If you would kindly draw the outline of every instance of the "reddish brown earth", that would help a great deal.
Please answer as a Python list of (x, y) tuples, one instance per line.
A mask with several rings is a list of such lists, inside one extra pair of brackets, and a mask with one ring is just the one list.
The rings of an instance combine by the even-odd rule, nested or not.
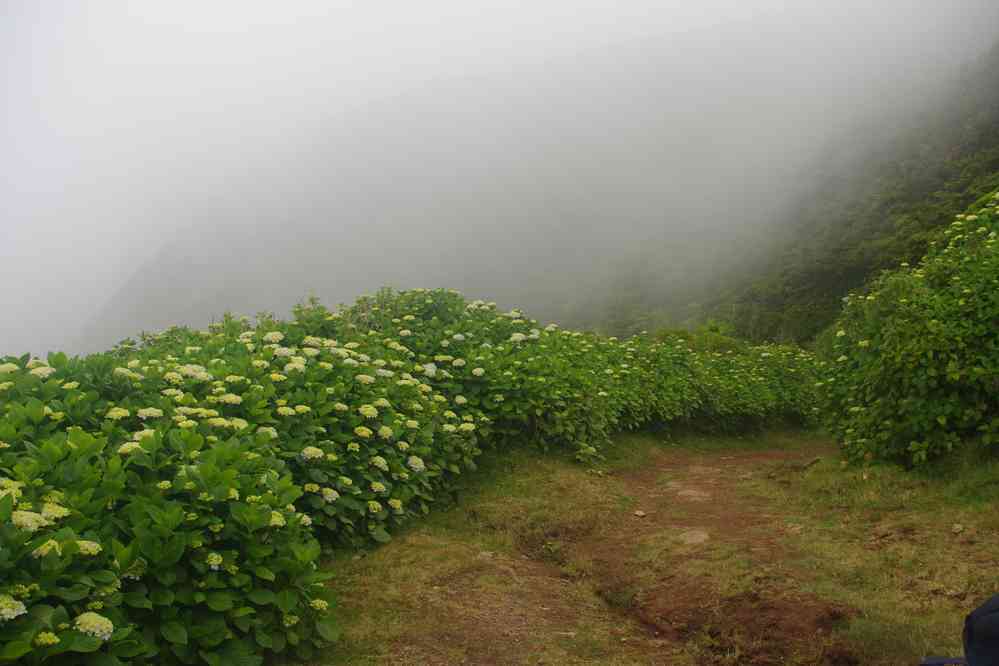
[[(414, 564), (436, 554), (460, 565), (408, 587), (405, 582), (367, 580), (370, 572), (349, 581), (356, 597), (377, 586), (399, 585), (399, 602), (424, 623), (388, 645), (383, 660), (364, 663), (505, 665), (526, 664), (789, 665), (859, 666), (849, 647), (836, 640), (833, 631), (856, 611), (816, 597), (801, 589), (811, 572), (789, 569), (789, 538), (801, 527), (783, 522), (773, 500), (747, 486), (776, 469), (803, 469), (816, 455), (815, 450), (698, 452), (682, 447), (655, 448), (642, 467), (608, 474), (599, 483), (624, 491), (621, 501), (515, 528), (515, 552), (464, 552), (477, 547), (456, 539), (446, 542), (415, 533), (399, 538), (392, 547), (407, 549)], [(484, 531), (508, 528), (467, 507), (468, 519)]]

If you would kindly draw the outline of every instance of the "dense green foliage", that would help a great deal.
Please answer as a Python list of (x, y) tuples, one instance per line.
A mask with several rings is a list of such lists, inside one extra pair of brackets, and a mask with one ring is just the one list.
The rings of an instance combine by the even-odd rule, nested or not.
[(702, 348), (681, 337), (617, 339), (536, 326), (518, 312), (497, 313), (493, 304), (466, 301), (454, 291), (382, 292), (334, 313), (313, 301), (296, 308), (293, 320), (227, 318), (205, 331), (174, 328), (87, 358), (2, 358), (0, 369), (0, 660), (39, 663), (68, 658), (83, 664), (152, 663), (260, 664), (263, 655), (290, 651), (304, 658), (338, 635), (334, 608), (316, 566), (322, 546), (387, 540), (390, 529), (445, 498), (457, 475), (473, 467), (481, 446), (526, 439), (544, 446), (567, 447), (582, 459), (596, 457), (612, 431), (654, 421), (706, 419), (731, 428), (778, 418), (806, 419), (813, 411), (814, 369), (811, 355), (788, 347)]
[(875, 457), (920, 463), (954, 449), (964, 441), (979, 440), (987, 444), (999, 443), (999, 209), (999, 192), (984, 198), (945, 229), (916, 268), (905, 264), (874, 279), (863, 292), (849, 296), (834, 331), (827, 332), (820, 344), (823, 352), (821, 388), (827, 403), (825, 414), (848, 454), (855, 459)]

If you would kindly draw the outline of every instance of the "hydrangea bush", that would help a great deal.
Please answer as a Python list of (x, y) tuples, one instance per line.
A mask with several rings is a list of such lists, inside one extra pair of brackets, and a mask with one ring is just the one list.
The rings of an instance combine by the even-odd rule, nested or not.
[(977, 440), (989, 445), (999, 442), (999, 214), (999, 192), (983, 198), (948, 226), (917, 267), (904, 265), (875, 279), (865, 292), (848, 296), (840, 319), (822, 340), (821, 388), (831, 429), (836, 433), (848, 455), (855, 459), (889, 459), (916, 465), (953, 450), (963, 442)]
[(395, 525), (429, 510), (474, 463), (482, 447), (526, 440), (542, 446), (568, 448), (582, 460), (596, 458), (614, 430), (696, 418), (736, 428), (777, 418), (809, 418), (815, 381), (811, 356), (799, 349), (771, 346), (719, 351), (694, 350), (683, 337), (617, 339), (559, 329), (448, 290), (383, 291), (332, 312), (314, 300), (296, 307), (290, 321), (226, 317), (205, 331), (175, 328), (84, 358), (2, 358), (0, 366), (0, 660), (94, 664), (260, 664), (268, 653), (290, 653), (305, 658), (337, 637), (335, 610), (317, 566), (323, 548), (386, 541)]

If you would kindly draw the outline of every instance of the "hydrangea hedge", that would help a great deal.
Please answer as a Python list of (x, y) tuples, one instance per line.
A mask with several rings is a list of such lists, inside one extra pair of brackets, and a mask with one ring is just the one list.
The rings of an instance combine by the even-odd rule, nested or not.
[(25, 357), (0, 359), (0, 662), (102, 664), (260, 664), (268, 653), (289, 653), (306, 658), (337, 637), (336, 613), (318, 564), (323, 547), (388, 540), (392, 527), (430, 510), (463, 471), (472, 469), (482, 447), (528, 440), (543, 446), (568, 447), (582, 460), (598, 457), (611, 432), (652, 422), (706, 419), (731, 428), (778, 418), (806, 418), (814, 408), (813, 357), (795, 348), (768, 346), (722, 352), (694, 351), (682, 337), (617, 339), (548, 327), (447, 290), (384, 291), (333, 312), (313, 300), (296, 308), (292, 320), (227, 318), (204, 331), (176, 328), (123, 343), (110, 352), (78, 359), (52, 353), (46, 361)]
[(830, 428), (839, 437), (847, 454), (854, 459), (887, 459), (916, 465), (950, 452), (964, 442), (979, 441), (987, 445), (999, 444), (999, 192), (982, 198), (944, 230), (917, 267), (903, 265), (876, 278), (863, 293), (847, 296), (841, 317), (822, 342), (820, 387)]

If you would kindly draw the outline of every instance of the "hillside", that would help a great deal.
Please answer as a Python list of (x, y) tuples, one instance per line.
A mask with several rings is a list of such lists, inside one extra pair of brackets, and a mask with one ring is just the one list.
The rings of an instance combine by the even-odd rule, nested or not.
[[(839, 311), (840, 299), (879, 270), (907, 261), (914, 263), (926, 252), (928, 239), (974, 201), (999, 186), (999, 44), (911, 127), (901, 128), (887, 140), (870, 142), (871, 150), (861, 157), (848, 154), (850, 147), (834, 148), (816, 169), (816, 189), (808, 193), (790, 221), (788, 239), (779, 254), (748, 287), (737, 287), (713, 301), (707, 310), (733, 322), (739, 332), (755, 339), (809, 340), (830, 323)], [(844, 147), (858, 144), (853, 141), (844, 141)]]
[[(928, 239), (984, 194), (999, 186), (999, 43), (980, 60), (965, 68), (959, 77), (941, 85), (927, 98), (896, 106), (884, 114), (843, 130), (803, 171), (784, 175), (794, 195), (772, 207), (773, 221), (763, 232), (742, 219), (732, 220), (725, 233), (712, 236), (712, 243), (650, 242), (610, 269), (598, 288), (579, 295), (562, 316), (567, 323), (620, 334), (666, 326), (695, 327), (711, 319), (729, 322), (740, 335), (756, 340), (809, 341), (835, 319), (844, 296), (881, 270), (906, 261), (914, 264), (926, 252)], [(757, 200), (767, 193), (734, 193), (747, 210), (760, 206)], [(732, 198), (733, 192), (721, 190), (711, 195), (719, 199)]]

